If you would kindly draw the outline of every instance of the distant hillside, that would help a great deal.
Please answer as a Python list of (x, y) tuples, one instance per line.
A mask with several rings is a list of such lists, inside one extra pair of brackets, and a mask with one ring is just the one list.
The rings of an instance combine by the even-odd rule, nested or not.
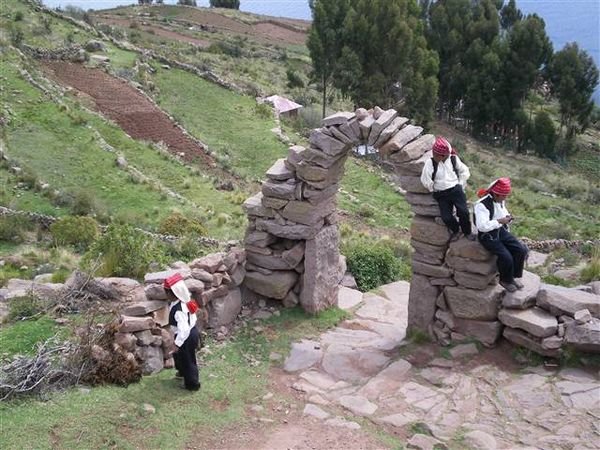
[[(291, 42), (304, 32), (296, 22), (279, 22), (237, 12), (209, 11), (178, 7), (120, 8), (92, 15), (93, 28), (34, 8), (18, 0), (5, 0), (0, 25), (3, 31), (2, 76), (2, 137), (8, 161), (0, 169), (4, 189), (0, 192), (2, 205), (55, 215), (69, 214), (77, 198), (91, 198), (93, 211), (101, 221), (115, 220), (153, 229), (175, 209), (197, 217), (206, 224), (210, 235), (222, 240), (242, 237), (246, 221), (239, 204), (258, 188), (257, 182), (276, 159), (285, 155), (288, 147), (270, 130), (277, 126), (269, 109), (256, 103), (253, 95), (280, 92), (306, 104), (298, 120), (283, 122), (283, 129), (294, 142), (302, 142), (308, 127), (318, 126), (318, 91), (308, 83), (309, 61), (306, 46)], [(515, 227), (528, 237), (595, 237), (600, 234), (598, 208), (589, 208), (600, 199), (599, 186), (573, 175), (557, 166), (532, 158), (500, 153), (495, 149), (482, 150), (481, 144), (457, 134), (453, 137), (473, 171), (473, 188), (500, 174), (514, 176), (517, 189), (511, 208), (523, 218)], [(378, 164), (353, 158), (348, 164), (340, 196), (341, 219), (351, 230), (401, 238), (410, 222), (409, 207)], [(34, 48), (61, 49), (68, 45), (85, 45), (94, 40), (102, 43), (83, 66), (65, 62), (47, 62), (32, 58)], [(284, 37), (267, 39), (264, 24), (278, 27)], [(289, 71), (297, 74), (303, 84), (290, 86)], [(453, 131), (441, 125), (432, 129), (451, 135)], [(338, 98), (333, 103), (341, 109), (350, 107)], [(177, 61), (189, 65), (187, 70), (174, 67)], [(187, 153), (186, 138), (192, 145)]]

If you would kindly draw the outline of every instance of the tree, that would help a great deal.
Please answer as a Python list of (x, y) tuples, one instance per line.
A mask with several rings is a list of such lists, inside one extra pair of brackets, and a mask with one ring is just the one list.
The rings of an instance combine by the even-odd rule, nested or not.
[(503, 97), (502, 104), (503, 110), (501, 120), (506, 126), (513, 126), (515, 122), (515, 112), (522, 108), (524, 100), (540, 74), (542, 69), (549, 61), (552, 55), (553, 47), (545, 31), (545, 23), (541, 18), (534, 14), (512, 24), (506, 39), (506, 51), (502, 76), (503, 80), (500, 93)]
[(178, 5), (191, 6), (196, 7), (197, 5), (196, 0), (178, 0)]
[(501, 16), (500, 23), (503, 30), (509, 30), (517, 23), (521, 20), (523, 16), (521, 11), (517, 8), (515, 0), (509, 0), (509, 2), (501, 9), (500, 14)]
[(311, 8), (313, 21), (308, 35), (307, 44), (313, 64), (313, 78), (321, 84), (323, 108), (323, 118), (325, 115), (327, 100), (327, 87), (332, 81), (341, 53), (342, 48), (341, 41), (343, 29), (343, 25), (349, 5), (349, 0), (311, 0), (309, 4)]
[(340, 59), (337, 69), (336, 85), (357, 104), (378, 105), (383, 107), (400, 106), (418, 121), (426, 121), (431, 117), (437, 94), (438, 84), (437, 80), (438, 58), (434, 51), (428, 49), (420, 16), (421, 11), (415, 0), (353, 0), (344, 22), (343, 45)]
[(154, 0), (138, 0), (138, 3), (139, 5), (152, 4), (152, 1)]
[(557, 140), (556, 130), (553, 122), (549, 114), (545, 111), (541, 111), (536, 115), (530, 140), (537, 155), (555, 160), (556, 154), (555, 148)]
[(553, 92), (557, 96), (560, 105), (561, 129), (566, 128), (566, 137), (570, 138), (582, 132), (587, 128), (594, 105), (592, 98), (593, 92), (599, 81), (599, 71), (590, 55), (584, 50), (579, 48), (577, 43), (570, 43), (554, 55), (548, 67), (548, 72)]
[(240, 5), (240, 0), (210, 0), (210, 7), (226, 8), (233, 9), (239, 9)]

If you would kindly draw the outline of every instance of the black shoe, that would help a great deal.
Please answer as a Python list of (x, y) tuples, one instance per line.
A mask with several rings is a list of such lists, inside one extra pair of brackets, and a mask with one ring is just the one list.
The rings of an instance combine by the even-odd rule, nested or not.
[(458, 231), (456, 232), (452, 232), (448, 241), (449, 243), (457, 241), (460, 237), (460, 235)]
[(513, 282), (514, 284), (519, 290), (524, 288), (524, 284), (520, 281), (516, 279)]
[(470, 241), (477, 241), (477, 235), (475, 234), (468, 234), (470, 235), (465, 235), (466, 238)]
[(517, 291), (518, 288), (517, 287), (514, 283), (501, 281), (498, 283), (509, 292), (511, 293)]

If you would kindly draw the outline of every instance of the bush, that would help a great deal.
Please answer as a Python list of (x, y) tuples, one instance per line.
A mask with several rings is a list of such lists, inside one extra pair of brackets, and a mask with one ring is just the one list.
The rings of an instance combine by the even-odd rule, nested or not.
[(43, 312), (44, 309), (42, 301), (34, 295), (28, 295), (20, 297), (16, 297), (9, 300), (9, 312), (7, 317), (8, 321), (15, 321), (35, 316)]
[(263, 119), (272, 119), (273, 117), (273, 110), (271, 106), (265, 103), (257, 103), (254, 107), (254, 113), (259, 117)]
[(306, 85), (305, 84), (302, 78), (294, 69), (290, 68), (288, 68), (286, 72), (287, 80), (287, 84), (288, 88), (292, 89), (297, 88), (302, 88)]
[(533, 132), (531, 139), (534, 148), (537, 155), (541, 157), (545, 157), (554, 160), (556, 156), (555, 153), (555, 147), (557, 139), (556, 129), (550, 116), (547, 112), (541, 111), (536, 116), (534, 121)]
[(0, 216), (0, 241), (4, 241), (14, 243), (24, 243), (26, 231), (32, 231), (35, 227), (34, 223), (23, 216), (15, 215), (6, 215), (4, 216)]
[(586, 282), (596, 281), (600, 280), (600, 247), (595, 247), (592, 251), (591, 261), (585, 266), (581, 273), (581, 281)]
[(22, 21), (24, 17), (24, 15), (22, 11), (18, 11), (15, 13), (14, 20), (15, 22), (20, 21)]
[(364, 292), (384, 284), (398, 280), (403, 272), (403, 268), (400, 260), (395, 257), (391, 248), (381, 243), (375, 243), (362, 241), (348, 245), (344, 252), (346, 256), (348, 268), (355, 278), (359, 289)]
[(99, 228), (97, 223), (93, 218), (84, 216), (68, 216), (58, 220), (50, 226), (50, 231), (54, 241), (55, 245), (61, 246), (68, 245), (73, 245), (79, 250), (86, 250), (98, 236), (99, 232)]
[(190, 218), (178, 212), (174, 212), (162, 221), (159, 227), (159, 233), (175, 236), (184, 236), (188, 235), (205, 236), (208, 234), (207, 230), (199, 220)]
[(210, 7), (226, 8), (235, 9), (239, 9), (240, 5), (240, 0), (210, 0)]
[(89, 271), (97, 270), (98, 274), (102, 276), (115, 276), (130, 277), (141, 279), (148, 270), (151, 262), (164, 263), (166, 258), (162, 244), (153, 240), (141, 232), (128, 225), (110, 225), (105, 233), (95, 241), (85, 255), (82, 263), (84, 268)]
[(167, 249), (169, 256), (176, 260), (189, 261), (204, 256), (215, 249), (207, 249), (206, 247), (199, 243), (196, 237), (188, 234), (187, 236), (180, 238)]

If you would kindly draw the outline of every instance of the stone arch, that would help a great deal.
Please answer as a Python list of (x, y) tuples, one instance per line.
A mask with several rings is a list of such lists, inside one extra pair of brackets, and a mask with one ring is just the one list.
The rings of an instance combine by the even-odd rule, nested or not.
[[(364, 144), (374, 147), (397, 172), (405, 175), (403, 185), (412, 186), (419, 192), (423, 189), (418, 178), (424, 162), (429, 156), (435, 136), (423, 134), (423, 127), (410, 124), (408, 118), (400, 117), (395, 109), (383, 110), (377, 107), (370, 111), (360, 108), (353, 112), (339, 112), (323, 119), (321, 128), (313, 129), (309, 137), (310, 146), (306, 148), (297, 145), (290, 147), (287, 158), (278, 159), (267, 172), (260, 192), (245, 201), (243, 206), (248, 218), (249, 224), (244, 242), (247, 257), (244, 287), (264, 297), (280, 300), (288, 307), (299, 303), (307, 312), (314, 313), (337, 304), (338, 286), (345, 271), (345, 263), (339, 254), (339, 237), (336, 214), (336, 196), (346, 160), (352, 148)], [(412, 193), (415, 213), (440, 215), (437, 206), (428, 193), (429, 201), (421, 200), (419, 193)]]

